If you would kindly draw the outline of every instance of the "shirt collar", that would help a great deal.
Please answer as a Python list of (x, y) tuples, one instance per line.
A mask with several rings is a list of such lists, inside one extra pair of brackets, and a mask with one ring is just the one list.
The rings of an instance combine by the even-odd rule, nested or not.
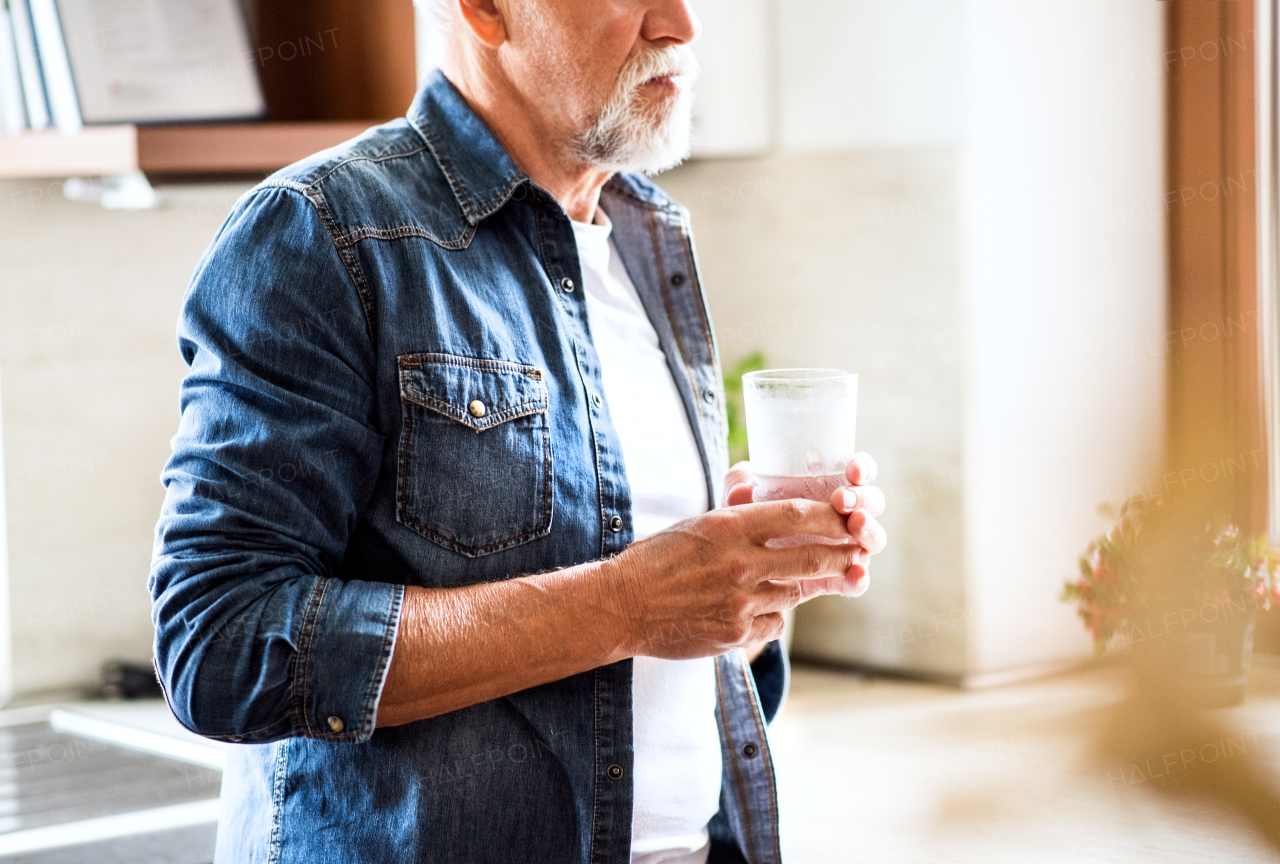
[(457, 90), (439, 70), (434, 70), (425, 79), (408, 113), (408, 120), (423, 138), (447, 179), (468, 223), (474, 225), (500, 208), (520, 185), (529, 179), (516, 165), (503, 146)]

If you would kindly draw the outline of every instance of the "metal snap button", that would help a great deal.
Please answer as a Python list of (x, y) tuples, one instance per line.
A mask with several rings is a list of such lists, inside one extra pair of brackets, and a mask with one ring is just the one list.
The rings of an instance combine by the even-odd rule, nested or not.
[(759, 751), (758, 745), (753, 742), (748, 742), (743, 748), (742, 753), (747, 758), (753, 758), (757, 756)]
[(624, 775), (624, 769), (619, 764), (610, 764), (606, 770), (607, 776), (614, 781), (620, 780)]
[(470, 401), (468, 408), (470, 414), (477, 418), (483, 417), (486, 413), (487, 410), (485, 404), (479, 400)]
[(679, 287), (685, 282), (685, 276), (681, 273), (675, 273), (670, 277), (670, 281), (673, 286)]
[(597, 408), (601, 408), (603, 401), (599, 394), (594, 394), (591, 396), (593, 405)]
[(623, 527), (623, 521), (621, 517), (615, 514), (609, 520), (609, 527), (615, 534), (621, 531)]
[(345, 727), (345, 723), (340, 717), (334, 716), (330, 716), (327, 720), (328, 725), (333, 732), (338, 733), (342, 732)]
[(561, 289), (566, 293), (572, 293), (575, 289), (575, 283), (570, 277), (564, 277), (560, 282)]
[(716, 400), (716, 395), (713, 389), (707, 388), (703, 393), (704, 401), (712, 405)]

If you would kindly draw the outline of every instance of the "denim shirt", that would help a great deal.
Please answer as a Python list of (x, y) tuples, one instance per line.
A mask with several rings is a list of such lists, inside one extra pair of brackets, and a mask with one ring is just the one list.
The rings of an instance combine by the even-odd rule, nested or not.
[[(435, 862), (457, 864), (629, 861), (632, 814), (632, 661), (623, 661), (426, 720), (375, 730), (376, 710), (394, 646), (406, 584), (447, 589), (570, 566), (618, 554), (632, 541), (631, 504), (622, 451), (605, 402), (571, 223), (561, 205), (527, 178), (447, 79), (433, 72), (406, 117), (282, 170), (238, 201), (196, 269), (181, 315), (178, 344), (189, 369), (181, 390), (181, 422), (163, 478), (167, 490), (150, 576), (158, 674), (173, 713), (191, 731), (239, 745), (228, 752), (217, 853), (218, 862)], [(696, 435), (714, 507), (727, 463), (723, 395), (714, 339), (700, 287), (686, 212), (639, 176), (617, 175), (601, 192), (618, 250), (657, 332)], [(723, 748), (722, 805), (710, 828), (717, 849), (737, 848), (750, 864), (779, 862), (775, 783), (765, 727), (782, 699), (789, 670), (776, 642), (750, 667), (740, 650), (716, 658), (717, 716)], [(494, 609), (474, 624), (476, 640), (547, 608)]]

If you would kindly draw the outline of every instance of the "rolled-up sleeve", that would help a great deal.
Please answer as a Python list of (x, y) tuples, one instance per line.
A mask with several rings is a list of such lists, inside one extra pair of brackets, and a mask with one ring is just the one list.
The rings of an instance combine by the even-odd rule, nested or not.
[(346, 741), (367, 741), (374, 728), (379, 697), (391, 659), (404, 589), (401, 585), (338, 578), (347, 542), (373, 491), (383, 446), (375, 409), (375, 354), (362, 295), (314, 203), (295, 189), (267, 186), (238, 203), (199, 265), (185, 300), (179, 327), (179, 347), (190, 369), (181, 389), (181, 421), (163, 477), (167, 493), (158, 528), (150, 578), (157, 671), (173, 712), (183, 724), (202, 735), (223, 740), (257, 742), (300, 736)]

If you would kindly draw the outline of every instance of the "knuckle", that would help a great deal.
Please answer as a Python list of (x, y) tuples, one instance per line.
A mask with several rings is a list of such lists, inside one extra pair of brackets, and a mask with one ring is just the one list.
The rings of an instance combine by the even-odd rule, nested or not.
[(809, 546), (804, 549), (801, 562), (802, 572), (808, 575), (818, 575), (825, 571), (827, 562), (827, 556), (823, 547), (813, 546)]
[(782, 515), (784, 519), (791, 523), (796, 524), (803, 522), (807, 515), (808, 511), (808, 503), (799, 499), (790, 499), (783, 502)]
[(734, 557), (725, 562), (726, 575), (735, 584), (740, 584), (746, 582), (752, 574), (752, 567), (747, 561), (740, 557)]

